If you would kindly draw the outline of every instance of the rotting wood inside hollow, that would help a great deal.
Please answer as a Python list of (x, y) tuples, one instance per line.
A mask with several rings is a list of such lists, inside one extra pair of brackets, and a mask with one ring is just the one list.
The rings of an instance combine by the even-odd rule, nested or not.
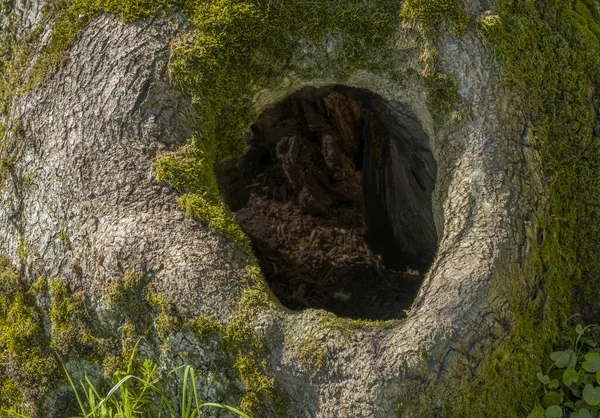
[(263, 112), (253, 126), (253, 135), (248, 153), (242, 158), (225, 162), (216, 169), (223, 196), (242, 228), (251, 240), (265, 277), (281, 302), (290, 309), (299, 310), (310, 308), (324, 309), (345, 317), (372, 319), (402, 318), (416, 296), (425, 272), (432, 263), (437, 247), (437, 236), (433, 218), (431, 197), (435, 184), (437, 167), (429, 146), (429, 139), (411, 110), (405, 104), (386, 100), (367, 91), (340, 86), (305, 88)]

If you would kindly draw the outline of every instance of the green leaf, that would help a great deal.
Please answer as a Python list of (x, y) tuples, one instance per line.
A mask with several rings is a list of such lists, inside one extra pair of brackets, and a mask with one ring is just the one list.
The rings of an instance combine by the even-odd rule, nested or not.
[(583, 327), (581, 324), (577, 324), (576, 328), (575, 329), (576, 333), (580, 335), (583, 335), (584, 332)]
[(600, 354), (592, 352), (590, 352), (585, 355), (585, 360), (582, 365), (582, 366), (587, 372), (594, 373), (600, 371)]
[(538, 380), (543, 384), (546, 385), (549, 383), (550, 383), (550, 378), (546, 375), (544, 375), (540, 372), (538, 372), (537, 375)]
[(589, 405), (594, 406), (599, 405), (600, 403), (600, 387), (593, 388), (595, 387), (591, 384), (587, 384), (589, 385), (586, 385), (583, 391), (583, 398)]
[(567, 367), (575, 368), (575, 367), (577, 364), (577, 355), (574, 350), (569, 350), (570, 354), (570, 358)]
[(565, 386), (569, 386), (577, 382), (579, 378), (579, 374), (578, 373), (574, 368), (570, 367), (564, 371), (562, 379)]
[(554, 405), (549, 407), (548, 407), (545, 412), (545, 417), (550, 418), (562, 418), (563, 416), (563, 409), (558, 406)]
[(586, 408), (581, 408), (578, 412), (579, 418), (592, 418), (591, 411)]
[(552, 379), (550, 383), (548, 384), (548, 388), (551, 389), (556, 389), (558, 388), (560, 384), (558, 380), (558, 379), (554, 378), (556, 379)]
[(551, 392), (547, 392), (542, 398), (541, 402), (543, 407), (547, 408), (554, 405), (560, 405), (562, 401), (562, 397), (559, 393), (552, 391)]
[(537, 405), (527, 417), (528, 418), (544, 418), (545, 410), (545, 409)]
[(564, 368), (568, 366), (573, 362), (573, 358), (577, 359), (575, 353), (573, 350), (569, 349), (570, 350), (554, 352), (549, 357), (555, 362), (555, 366), (560, 369)]
[(594, 348), (597, 346), (597, 342), (593, 338), (586, 336), (582, 336), (581, 339), (582, 342), (587, 345)]

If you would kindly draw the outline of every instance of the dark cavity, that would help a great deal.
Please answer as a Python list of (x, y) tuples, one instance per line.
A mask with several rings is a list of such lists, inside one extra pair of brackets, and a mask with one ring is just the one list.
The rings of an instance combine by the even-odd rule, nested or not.
[(304, 88), (263, 112), (252, 127), (253, 134), (247, 154), (240, 159), (225, 161), (216, 170), (223, 196), (244, 231), (250, 239), (267, 281), (282, 304), (292, 310), (323, 309), (344, 317), (367, 319), (402, 319), (417, 295), (425, 273), (433, 261), (437, 247), (437, 238), (432, 209), (432, 193), (436, 182), (437, 167), (429, 146), (429, 140), (413, 112), (403, 103), (386, 100), (367, 91), (341, 86), (322, 88)]

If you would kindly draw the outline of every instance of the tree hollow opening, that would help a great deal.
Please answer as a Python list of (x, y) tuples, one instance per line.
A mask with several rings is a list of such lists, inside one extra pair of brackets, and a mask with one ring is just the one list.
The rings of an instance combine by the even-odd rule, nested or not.
[(436, 182), (437, 166), (430, 149), (429, 139), (411, 109), (401, 102), (389, 101), (368, 91), (338, 85), (320, 88), (304, 88), (263, 112), (252, 127), (253, 136), (247, 154), (240, 159), (227, 161), (216, 168), (222, 195), (250, 240), (267, 281), (282, 304), (293, 310), (324, 309), (344, 317), (371, 319), (403, 318), (416, 296), (424, 274), (430, 267), (437, 249), (437, 238), (432, 208), (432, 193)]

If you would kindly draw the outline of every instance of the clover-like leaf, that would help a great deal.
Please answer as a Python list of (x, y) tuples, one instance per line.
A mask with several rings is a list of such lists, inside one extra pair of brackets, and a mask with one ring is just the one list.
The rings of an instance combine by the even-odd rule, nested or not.
[(553, 352), (550, 357), (554, 362), (556, 367), (560, 369), (564, 368), (568, 366), (573, 367), (571, 364), (574, 358), (576, 362), (576, 355), (573, 350), (569, 349), (569, 350)]
[(578, 335), (583, 335), (584, 331), (583, 326), (581, 324), (577, 324), (575, 330)]
[(575, 367), (577, 364), (577, 354), (572, 350), (568, 350), (569, 352), (569, 362), (567, 366), (568, 367), (575, 368)]
[(594, 373), (600, 371), (600, 354), (593, 352), (588, 352), (585, 356), (585, 360), (582, 364), (582, 366), (587, 372)]
[(537, 375), (538, 380), (543, 384), (545, 385), (549, 384), (551, 379), (546, 375), (544, 375), (540, 372), (538, 372)]
[(552, 379), (548, 385), (548, 388), (551, 389), (557, 389), (560, 385), (559, 380), (555, 378), (556, 379)]
[(574, 368), (570, 367), (564, 371), (562, 378), (563, 382), (565, 386), (569, 386), (577, 382), (579, 378), (579, 374)]
[(592, 415), (589, 409), (585, 408), (581, 408), (578, 412), (578, 417), (581, 418), (592, 418)]
[(548, 407), (545, 411), (545, 417), (550, 418), (562, 418), (563, 416), (563, 409), (556, 405), (555, 405)]
[(559, 393), (552, 391), (545, 393), (542, 398), (541, 402), (543, 407), (547, 408), (553, 405), (560, 405), (562, 401), (562, 397)]
[(583, 392), (583, 398), (589, 405), (594, 406), (599, 405), (600, 403), (600, 387), (595, 387), (591, 384), (587, 384), (584, 389)]
[(545, 410), (545, 409), (537, 405), (527, 417), (528, 418), (544, 418)]

